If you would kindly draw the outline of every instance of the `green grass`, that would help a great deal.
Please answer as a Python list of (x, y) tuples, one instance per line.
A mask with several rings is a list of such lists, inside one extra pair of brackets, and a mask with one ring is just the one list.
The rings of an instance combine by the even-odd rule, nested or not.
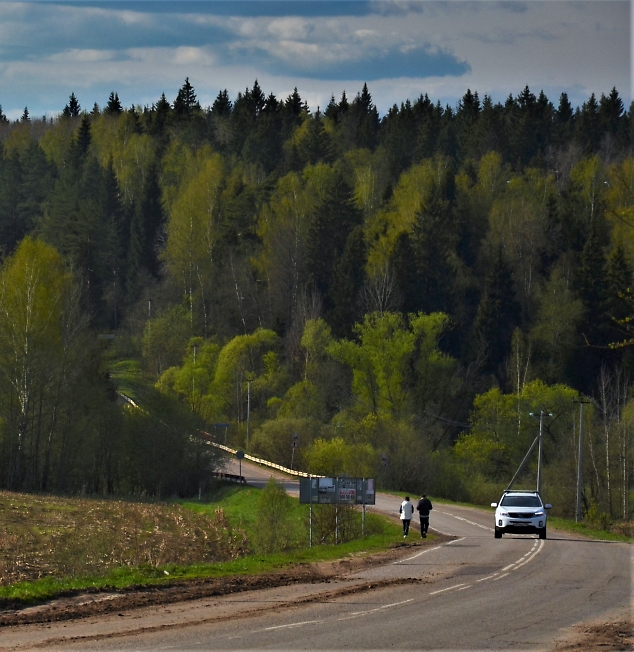
[(549, 517), (548, 522), (549, 526), (558, 529), (573, 533), (581, 534), (581, 535), (595, 539), (618, 542), (626, 542), (631, 543), (634, 538), (622, 534), (597, 528), (592, 524), (582, 522), (578, 523), (571, 519), (556, 517)]
[[(376, 514), (368, 514), (368, 527), (376, 532), (364, 538), (337, 545), (322, 545), (311, 547), (302, 547), (275, 554), (251, 554), (231, 561), (183, 565), (169, 564), (159, 566), (121, 567), (99, 576), (67, 577), (52, 577), (0, 587), (0, 604), (31, 604), (80, 591), (121, 589), (132, 586), (163, 585), (178, 581), (208, 578), (219, 578), (240, 575), (251, 575), (284, 570), (298, 564), (335, 560), (354, 555), (366, 554), (389, 549), (402, 541), (401, 527)], [(210, 500), (203, 502), (177, 501), (182, 507), (197, 513), (214, 514), (217, 508), (222, 508), (231, 525), (252, 532), (256, 526), (255, 517), (255, 502), (260, 490), (233, 485), (222, 485)], [(306, 522), (308, 506), (294, 503), (292, 517), (297, 524)]]

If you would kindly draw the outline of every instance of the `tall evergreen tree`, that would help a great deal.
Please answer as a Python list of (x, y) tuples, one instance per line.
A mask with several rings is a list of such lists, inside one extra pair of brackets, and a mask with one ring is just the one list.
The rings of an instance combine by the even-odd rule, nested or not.
[(353, 228), (362, 223), (362, 216), (354, 201), (352, 190), (348, 184), (342, 171), (338, 169), (337, 177), (329, 194), (322, 204), (317, 210), (308, 234), (307, 245), (307, 268), (310, 280), (323, 298), (326, 311), (330, 312), (334, 306), (334, 300), (332, 296), (333, 282), (333, 267), (337, 265), (345, 247), (349, 234)]
[(333, 267), (333, 280), (331, 294), (333, 309), (329, 321), (332, 326), (334, 334), (340, 337), (350, 337), (352, 333), (352, 326), (361, 320), (359, 305), (359, 294), (364, 282), (364, 272), (367, 254), (364, 231), (360, 225), (350, 231), (341, 256), (335, 263)]
[(173, 109), (176, 116), (180, 118), (187, 118), (191, 116), (193, 112), (201, 109), (199, 102), (198, 102), (194, 88), (189, 81), (189, 78), (187, 77), (182, 87), (180, 88), (173, 105)]
[(484, 291), (476, 315), (473, 326), (474, 341), (476, 349), (476, 355), (484, 357), (483, 371), (496, 374), (499, 380), (503, 377), (502, 364), (509, 353), (513, 332), (520, 325), (521, 310), (516, 298), (511, 268), (501, 247), (497, 251), (490, 270), (486, 277)]
[(124, 112), (117, 92), (111, 92), (106, 106), (103, 112), (107, 115), (117, 116)]
[(65, 106), (62, 113), (64, 117), (74, 118), (79, 116), (81, 111), (81, 107), (73, 91), (69, 98), (69, 102)]

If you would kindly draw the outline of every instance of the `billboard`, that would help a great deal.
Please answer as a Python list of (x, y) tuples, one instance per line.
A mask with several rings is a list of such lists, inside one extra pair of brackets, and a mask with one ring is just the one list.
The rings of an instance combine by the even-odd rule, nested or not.
[(328, 504), (369, 505), (375, 505), (375, 479), (349, 478), (300, 478), (300, 503)]

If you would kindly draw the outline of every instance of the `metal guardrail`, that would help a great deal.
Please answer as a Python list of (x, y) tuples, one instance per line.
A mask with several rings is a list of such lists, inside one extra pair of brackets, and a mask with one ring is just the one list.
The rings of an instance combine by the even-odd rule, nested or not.
[[(325, 477), (290, 469), (263, 459), (255, 457), (245, 453), (243, 458), (261, 465), (273, 468), (289, 475), (300, 477)], [(199, 432), (205, 436), (207, 443), (234, 455), (237, 453), (237, 450), (221, 444), (214, 442), (211, 434), (203, 431)]]
[[(326, 477), (293, 470), (271, 462), (250, 455), (245, 453), (243, 458), (261, 465), (273, 468), (289, 475), (300, 477)], [(202, 430), (198, 432), (205, 437), (205, 441), (210, 445), (235, 455), (238, 451), (213, 441), (213, 435)], [(118, 394), (130, 405), (137, 409), (147, 413), (144, 409), (139, 406), (135, 401), (123, 393), (118, 391)]]

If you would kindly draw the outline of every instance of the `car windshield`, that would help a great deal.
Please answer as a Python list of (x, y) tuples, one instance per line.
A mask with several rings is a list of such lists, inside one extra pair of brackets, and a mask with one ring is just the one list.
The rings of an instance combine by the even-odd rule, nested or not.
[(541, 502), (538, 496), (514, 495), (507, 495), (502, 498), (501, 504), (502, 506), (511, 507), (509, 506), (518, 507), (541, 507)]

